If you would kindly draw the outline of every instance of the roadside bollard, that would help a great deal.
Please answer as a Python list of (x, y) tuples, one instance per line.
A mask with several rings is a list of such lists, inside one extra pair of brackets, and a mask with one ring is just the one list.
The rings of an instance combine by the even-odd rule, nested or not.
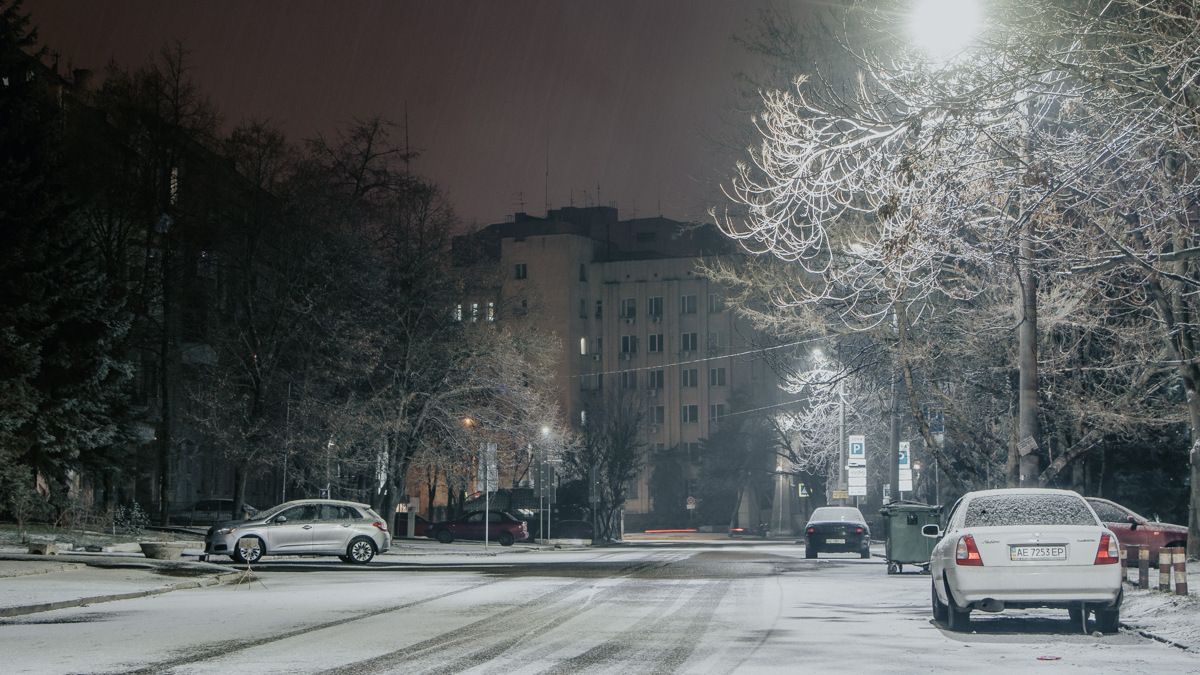
[(1188, 590), (1186, 564), (1186, 549), (1178, 547), (1171, 549), (1173, 552), (1173, 565), (1175, 577), (1175, 591), (1176, 595), (1188, 595)]
[(1125, 570), (1125, 580), (1131, 584), (1135, 583), (1131, 578), (1134, 569), (1136, 569), (1138, 557), (1139, 545), (1128, 545), (1123, 551), (1124, 558), (1123, 563)]
[(1148, 547), (1139, 547), (1138, 556), (1138, 588), (1145, 590), (1149, 588), (1149, 551)]
[(1162, 592), (1170, 592), (1171, 588), (1171, 573), (1173, 565), (1173, 555), (1174, 549), (1160, 548), (1158, 559), (1158, 590)]

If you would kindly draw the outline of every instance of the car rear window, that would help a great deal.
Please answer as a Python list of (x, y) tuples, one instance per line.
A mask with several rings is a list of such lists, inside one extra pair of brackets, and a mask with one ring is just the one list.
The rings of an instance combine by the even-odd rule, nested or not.
[(1096, 525), (1097, 521), (1083, 499), (1071, 495), (1053, 494), (1013, 494), (1009, 495), (994, 495), (975, 498), (969, 504), (964, 519), (964, 526), (969, 527), (1041, 525)]
[(863, 517), (861, 513), (858, 509), (850, 507), (822, 507), (815, 510), (810, 519), (812, 521), (836, 521), (863, 522)]

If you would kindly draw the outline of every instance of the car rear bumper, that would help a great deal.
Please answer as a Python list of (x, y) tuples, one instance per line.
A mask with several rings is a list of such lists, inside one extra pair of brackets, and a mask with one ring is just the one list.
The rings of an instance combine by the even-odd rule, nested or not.
[(986, 601), (998, 601), (1010, 605), (1055, 607), (1072, 605), (1080, 602), (1110, 604), (1117, 602), (1121, 595), (1122, 568), (1119, 564), (1062, 566), (1048, 569), (1016, 566), (994, 567), (970, 567), (956, 566), (945, 571), (958, 606), (974, 605)]
[[(841, 535), (837, 536), (831, 535), (826, 536), (822, 535), (807, 535), (806, 540), (808, 547), (817, 548), (823, 551), (835, 551), (858, 552), (865, 548), (869, 547), (869, 539), (863, 535)], [(842, 539), (842, 542), (830, 542), (829, 539)]]

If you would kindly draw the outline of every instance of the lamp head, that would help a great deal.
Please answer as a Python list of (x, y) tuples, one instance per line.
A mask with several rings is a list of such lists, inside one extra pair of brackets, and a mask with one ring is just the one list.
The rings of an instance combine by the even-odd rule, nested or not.
[(932, 61), (943, 64), (952, 60), (963, 51), (978, 34), (981, 28), (982, 13), (979, 0), (915, 0), (913, 10), (910, 16), (908, 28), (914, 42)]

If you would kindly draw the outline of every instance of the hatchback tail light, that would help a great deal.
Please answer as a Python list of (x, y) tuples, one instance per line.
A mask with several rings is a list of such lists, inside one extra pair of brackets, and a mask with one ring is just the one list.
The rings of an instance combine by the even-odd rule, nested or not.
[(372, 523), (373, 526), (377, 528), (386, 533), (388, 530), (387, 524), (381, 520), (377, 520)]
[(1103, 534), (1100, 539), (1098, 548), (1094, 562), (1095, 565), (1116, 564), (1120, 562), (1120, 552), (1119, 545), (1116, 539), (1108, 534)]
[(972, 535), (965, 535), (959, 539), (956, 547), (955, 558), (956, 564), (962, 566), (984, 566), (978, 549)]

